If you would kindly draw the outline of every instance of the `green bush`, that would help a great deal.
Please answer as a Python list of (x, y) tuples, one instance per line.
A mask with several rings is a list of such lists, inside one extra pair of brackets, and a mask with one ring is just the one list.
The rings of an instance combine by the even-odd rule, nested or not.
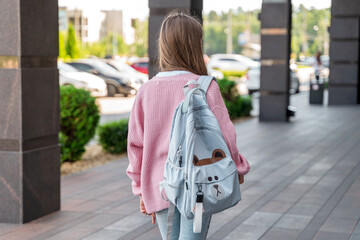
[(102, 146), (104, 150), (110, 153), (121, 153), (127, 150), (127, 146), (128, 124), (128, 119), (121, 119), (123, 120), (107, 123), (103, 125), (99, 126), (98, 130), (99, 142), (101, 146)]
[(218, 81), (219, 87), (226, 106), (228, 110), (231, 119), (232, 119), (243, 116), (250, 116), (250, 112), (252, 109), (252, 105), (251, 96), (246, 97), (240, 96), (236, 87), (236, 82), (223, 78), (225, 79), (219, 80)]
[(218, 80), (218, 84), (224, 101), (232, 101), (239, 96), (238, 90), (237, 90), (235, 81), (227, 80), (229, 79), (225, 78), (221, 80)]
[(90, 96), (90, 92), (82, 89), (77, 89), (71, 85), (69, 86), (64, 86), (60, 87), (60, 131), (59, 138), (61, 149), (61, 161), (71, 161), (71, 162), (79, 160), (85, 151), (85, 146), (94, 136), (96, 127), (100, 118), (98, 106), (95, 103), (95, 98)]

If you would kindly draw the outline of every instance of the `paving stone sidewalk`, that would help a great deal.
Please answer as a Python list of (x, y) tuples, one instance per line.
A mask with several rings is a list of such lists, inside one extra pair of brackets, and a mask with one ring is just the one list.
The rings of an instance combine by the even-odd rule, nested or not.
[[(307, 104), (308, 96), (305, 92), (291, 98), (292, 102), (298, 109), (296, 120), (290, 123), (259, 123), (257, 118), (235, 124), (239, 151), (250, 160), (252, 170), (245, 178), (245, 183), (241, 185), (243, 200), (233, 208), (213, 216), (208, 236), (209, 240), (256, 239), (286, 240), (293, 239), (322, 239), (327, 240), (360, 239), (360, 107), (356, 106), (311, 106)], [(139, 213), (138, 198), (132, 196), (130, 182), (125, 173), (127, 162), (126, 158), (76, 174), (62, 178), (62, 210), (24, 225), (0, 224), (0, 240), (23, 239), (105, 239), (128, 239), (161, 240), (157, 225), (151, 225), (151, 218)]]

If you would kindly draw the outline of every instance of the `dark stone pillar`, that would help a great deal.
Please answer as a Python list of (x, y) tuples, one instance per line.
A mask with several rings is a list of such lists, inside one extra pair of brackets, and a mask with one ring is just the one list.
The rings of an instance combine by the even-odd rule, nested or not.
[(289, 92), (290, 76), (289, 62), (290, 56), (291, 10), (291, 0), (263, 0), (262, 9), (260, 16), (261, 22), (261, 64), (260, 87), (260, 121), (288, 121)]
[(331, 15), (332, 13), (330, 32), (330, 68), (329, 91), (329, 105), (358, 104), (360, 103), (360, 93), (359, 89), (360, 85), (359, 78), (359, 63), (360, 15), (360, 1), (354, 0), (332, 0)]
[(59, 88), (57, 64), (58, 46), (58, 0), (0, 0), (0, 7), (0, 143), (0, 223), (24, 223), (59, 209), (60, 205), (60, 153), (58, 143), (59, 121)]
[(149, 37), (148, 41), (149, 69), (149, 77), (151, 78), (159, 72), (159, 69), (157, 61), (158, 59), (158, 51), (157, 42), (161, 25), (164, 18), (170, 12), (175, 10), (179, 10), (185, 13), (193, 15), (198, 17), (202, 21), (203, 0), (149, 0), (149, 7), (150, 11), (149, 22)]

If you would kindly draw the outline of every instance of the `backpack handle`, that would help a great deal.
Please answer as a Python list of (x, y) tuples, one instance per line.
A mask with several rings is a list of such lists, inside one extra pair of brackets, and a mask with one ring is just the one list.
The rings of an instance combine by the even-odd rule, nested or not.
[(213, 79), (215, 81), (217, 80), (214, 77), (205, 75), (201, 75), (203, 76), (200, 76), (197, 82), (200, 84), (200, 88), (204, 90), (206, 93)]
[(192, 96), (196, 91), (200, 91), (200, 92), (202, 95), (205, 101), (207, 102), (206, 95), (205, 91), (202, 89), (198, 87), (194, 87), (194, 88), (188, 91), (186, 95), (185, 99), (182, 106), (182, 113), (186, 113), (188, 110), (189, 105), (190, 101), (190, 100)]
[(194, 85), (194, 88), (199, 88), (200, 86), (200, 84), (195, 80), (189, 80), (186, 84), (185, 86), (184, 84), (183, 90), (185, 95), (187, 95), (187, 94), (189, 91), (189, 85), (192, 84)]

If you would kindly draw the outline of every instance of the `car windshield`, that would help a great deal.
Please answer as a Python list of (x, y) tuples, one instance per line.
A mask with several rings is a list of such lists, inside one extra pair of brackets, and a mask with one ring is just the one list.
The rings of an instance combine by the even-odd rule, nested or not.
[(148, 66), (148, 62), (137, 62), (136, 65), (138, 65), (140, 67), (147, 67)]
[(127, 64), (122, 62), (117, 62), (113, 61), (109, 63), (114, 66), (120, 71), (123, 72), (133, 73), (136, 73), (136, 70)]
[(238, 62), (236, 61), (238, 60), (226, 58), (222, 58), (218, 60), (223, 61), (234, 62)]
[(116, 70), (112, 67), (105, 63), (101, 61), (94, 61), (92, 62), (94, 67), (101, 72), (105, 72), (109, 74), (113, 74), (118, 75), (119, 73), (120, 72)]
[(59, 62), (58, 65), (58, 69), (65, 72), (79, 72), (79, 70), (77, 70), (77, 69), (73, 67), (68, 64)]

